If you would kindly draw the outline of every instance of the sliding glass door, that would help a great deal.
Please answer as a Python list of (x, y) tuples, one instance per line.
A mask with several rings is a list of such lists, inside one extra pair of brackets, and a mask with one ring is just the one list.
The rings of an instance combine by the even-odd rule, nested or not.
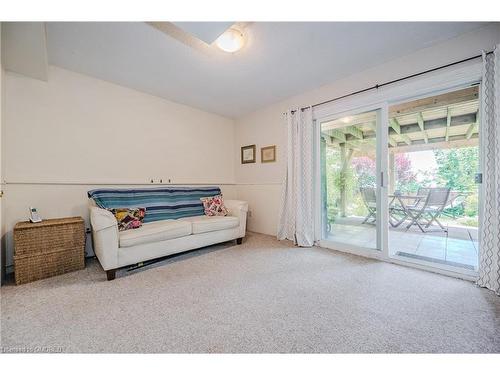
[(390, 256), (402, 260), (472, 270), (477, 268), (478, 261), (479, 191), (476, 176), (479, 169), (479, 114), (478, 85), (442, 94), (403, 102), (389, 107), (388, 147), (389, 153), (389, 189), (388, 204), (390, 221), (388, 243)]
[(385, 103), (372, 109), (316, 119), (319, 142), (318, 179), (321, 187), (317, 189), (319, 209), (320, 243), (326, 247), (406, 263), (412, 263), (459, 273), (470, 274), (477, 270), (478, 254), (479, 211), (481, 196), (479, 186), (482, 177), (478, 175), (480, 158), (479, 139), (480, 127), (478, 86), (469, 87), (391, 104)]
[(376, 250), (380, 249), (379, 228), (380, 217), (378, 204), (380, 193), (378, 187), (379, 165), (377, 155), (377, 127), (379, 116), (379, 111), (375, 110), (331, 119), (320, 122), (320, 151), (322, 230), (323, 239), (339, 246), (352, 246), (356, 248)]

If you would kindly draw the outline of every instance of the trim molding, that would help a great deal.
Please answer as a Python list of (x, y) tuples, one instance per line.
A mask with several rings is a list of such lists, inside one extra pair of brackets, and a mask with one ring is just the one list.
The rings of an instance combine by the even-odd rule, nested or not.
[(236, 183), (233, 185), (242, 186), (249, 186), (266, 185), (283, 185), (283, 183), (281, 182), (265, 182), (263, 183)]
[(118, 182), (104, 181), (98, 182), (76, 181), (31, 181), (28, 180), (24, 181), (3, 181), (0, 185), (60, 185), (99, 186), (107, 186), (111, 185), (130, 186), (168, 186), (191, 185), (214, 185), (237, 186), (269, 185), (282, 185), (284, 182), (274, 182), (252, 183), (219, 182), (191, 182), (187, 181), (183, 182), (162, 183), (158, 182), (151, 183), (137, 182)]
[(152, 182), (154, 183), (134, 182), (120, 182), (104, 181), (98, 182), (76, 181), (17, 181), (6, 181), (1, 184), (4, 185), (65, 185), (88, 186), (114, 186), (118, 185), (123, 186), (168, 186), (191, 185), (237, 185), (232, 182), (191, 182), (187, 181), (183, 182), (168, 183)]

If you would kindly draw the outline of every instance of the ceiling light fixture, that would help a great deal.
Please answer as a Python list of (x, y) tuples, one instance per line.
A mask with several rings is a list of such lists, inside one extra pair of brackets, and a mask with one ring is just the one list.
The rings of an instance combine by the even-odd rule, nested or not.
[(230, 28), (223, 33), (215, 42), (218, 47), (222, 50), (226, 52), (233, 53), (239, 50), (243, 47), (245, 41), (244, 36), (240, 31), (234, 28)]

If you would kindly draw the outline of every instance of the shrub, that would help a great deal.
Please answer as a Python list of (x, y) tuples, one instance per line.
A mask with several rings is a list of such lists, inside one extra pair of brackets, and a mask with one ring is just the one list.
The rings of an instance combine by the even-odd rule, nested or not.
[(457, 220), (458, 223), (465, 226), (474, 227), (478, 227), (478, 219), (477, 217), (473, 218), (469, 218), (465, 217)]
[(470, 195), (465, 199), (464, 204), (464, 214), (469, 217), (474, 217), (478, 215), (478, 195), (479, 194), (475, 193)]

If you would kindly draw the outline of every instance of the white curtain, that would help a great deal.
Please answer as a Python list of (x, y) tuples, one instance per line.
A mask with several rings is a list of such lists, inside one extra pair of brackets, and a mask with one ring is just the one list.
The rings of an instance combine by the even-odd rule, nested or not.
[(299, 109), (286, 112), (287, 138), (287, 167), (284, 184), (278, 232), (278, 240), (286, 239), (291, 240), (299, 246), (308, 247), (314, 244), (313, 190), (313, 177), (314, 137), (312, 113), (312, 108), (303, 110)]
[(480, 252), (478, 285), (492, 290), (500, 295), (500, 48), (498, 44), (493, 53), (488, 55), (483, 54), (482, 111), (483, 118), (481, 122), (482, 132), (483, 178), (483, 187), (484, 191), (483, 200), (483, 221), (480, 236)]

